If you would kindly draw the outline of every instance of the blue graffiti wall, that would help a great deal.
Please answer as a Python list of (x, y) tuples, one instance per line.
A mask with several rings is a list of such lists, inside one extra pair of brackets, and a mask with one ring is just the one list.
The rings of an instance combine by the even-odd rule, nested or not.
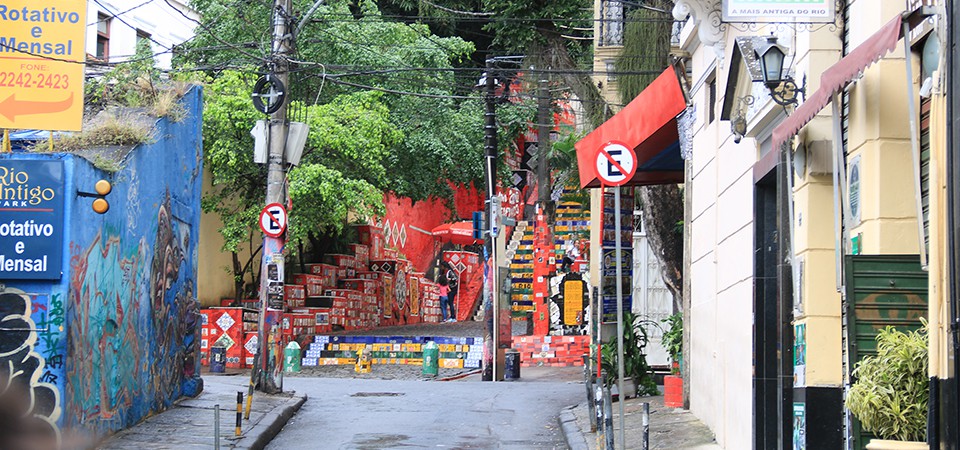
[[(0, 314), (0, 324), (10, 320), (27, 330), (15, 335), (0, 330), (0, 360), (7, 355), (33, 355), (36, 376), (28, 380), (45, 404), (38, 414), (64, 448), (81, 448), (171, 406), (179, 397), (196, 395), (202, 388), (199, 372), (199, 305), (196, 295), (202, 165), (200, 88), (193, 88), (182, 100), (189, 114), (181, 122), (157, 121), (152, 142), (138, 146), (121, 160), (119, 170), (107, 173), (76, 155), (31, 153), (0, 155), (0, 166), (12, 159), (23, 161), (63, 161), (62, 241), (56, 255), (62, 274), (53, 280), (19, 279), (9, 273), (0, 282), (0, 294), (16, 300)], [(106, 214), (96, 214), (91, 207), (92, 199), (77, 192), (95, 192), (94, 184), (102, 178), (112, 183), (112, 191), (105, 197), (111, 207)], [(47, 250), (35, 249), (17, 268), (27, 270), (31, 260), (50, 273), (51, 261), (42, 259)]]

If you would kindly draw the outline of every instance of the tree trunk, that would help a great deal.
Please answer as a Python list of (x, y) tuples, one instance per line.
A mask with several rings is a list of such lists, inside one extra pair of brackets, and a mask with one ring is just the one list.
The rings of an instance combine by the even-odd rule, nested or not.
[(672, 295), (675, 311), (682, 311), (683, 261), (683, 235), (682, 231), (683, 213), (683, 193), (679, 186), (674, 184), (646, 186), (637, 189), (649, 242), (657, 258), (661, 264), (661, 274), (666, 286)]

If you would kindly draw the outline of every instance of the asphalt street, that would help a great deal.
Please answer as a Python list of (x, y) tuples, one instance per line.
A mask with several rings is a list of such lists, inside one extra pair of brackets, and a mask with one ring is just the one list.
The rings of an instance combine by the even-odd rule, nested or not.
[(380, 449), (400, 448), (496, 449), (567, 449), (557, 417), (562, 409), (583, 402), (585, 396), (582, 382), (572, 381), (582, 376), (582, 368), (568, 369), (569, 376), (535, 376), (535, 370), (523, 381), (493, 383), (480, 381), (477, 375), (456, 381), (392, 380), (290, 377), (284, 380), (284, 390), (307, 394), (310, 399), (266, 448), (275, 450), (300, 449)]

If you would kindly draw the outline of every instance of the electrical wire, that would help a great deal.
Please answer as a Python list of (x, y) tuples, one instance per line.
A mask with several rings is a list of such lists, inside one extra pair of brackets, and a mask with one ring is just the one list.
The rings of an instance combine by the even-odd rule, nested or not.
[(104, 18), (87, 24), (87, 26), (93, 26), (119, 16), (126, 14), (146, 5), (154, 1), (155, 0), (147, 0), (139, 4), (121, 12), (115, 14), (109, 15), (104, 15)]
[[(168, 46), (161, 43), (148, 34), (145, 38), (156, 44), (161, 48), (165, 49), (172, 50), (172, 46)], [(139, 30), (139, 28), (131, 24), (124, 19), (118, 15), (114, 15), (113, 18), (119, 21), (130, 28), (134, 30)], [(110, 9), (98, 0), (93, 0), (94, 2), (105, 10), (109, 11)]]

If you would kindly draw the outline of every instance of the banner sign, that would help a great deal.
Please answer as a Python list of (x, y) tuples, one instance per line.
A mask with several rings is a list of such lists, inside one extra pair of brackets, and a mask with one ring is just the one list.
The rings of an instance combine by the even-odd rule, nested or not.
[(84, 99), (84, 77), (86, 18), (87, 2), (72, 0), (0, 0), (0, 128), (80, 131), (81, 127)]
[(61, 275), (64, 193), (63, 161), (15, 160), (0, 160), (0, 243), (0, 279), (59, 279)]
[(723, 0), (722, 21), (727, 22), (789, 23), (831, 23), (835, 21), (835, 0)]

